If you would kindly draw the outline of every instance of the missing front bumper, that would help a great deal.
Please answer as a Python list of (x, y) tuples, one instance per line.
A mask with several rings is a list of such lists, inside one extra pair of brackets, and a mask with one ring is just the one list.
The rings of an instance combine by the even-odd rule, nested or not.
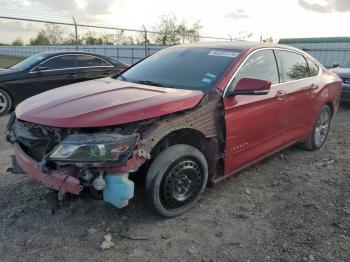
[(31, 178), (44, 184), (47, 186), (63, 193), (71, 193), (77, 195), (81, 192), (81, 185), (79, 179), (72, 176), (76, 170), (73, 168), (69, 167), (58, 170), (50, 170), (46, 173), (43, 173), (38, 166), (38, 163), (23, 152), (19, 145), (15, 144), (15, 155), (16, 165), (19, 165), (24, 172)]

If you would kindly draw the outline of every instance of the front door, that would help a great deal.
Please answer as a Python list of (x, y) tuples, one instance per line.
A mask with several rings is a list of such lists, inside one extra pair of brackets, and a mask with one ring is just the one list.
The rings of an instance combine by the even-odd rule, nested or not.
[(271, 89), (267, 95), (239, 95), (232, 97), (224, 97), (226, 128), (225, 170), (225, 175), (229, 175), (253, 162), (262, 158), (268, 154), (273, 152), (280, 148), (282, 143), (281, 135), (283, 134), (285, 126), (284, 119), (285, 115), (284, 106), (286, 99), (286, 93), (281, 88), (279, 84), (279, 72), (274, 52), (270, 49), (263, 49), (252, 53), (238, 70), (232, 82), (228, 88), (234, 90), (236, 84), (240, 79), (244, 77), (261, 79), (271, 81), (272, 84)]

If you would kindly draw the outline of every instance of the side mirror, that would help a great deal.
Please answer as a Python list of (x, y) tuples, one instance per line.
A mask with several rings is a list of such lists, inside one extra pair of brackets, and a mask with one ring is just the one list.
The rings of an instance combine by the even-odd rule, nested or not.
[(332, 68), (336, 68), (340, 66), (340, 63), (336, 62), (337, 63), (333, 63)]
[(251, 78), (243, 78), (238, 81), (238, 82), (234, 90), (228, 92), (226, 96), (246, 95), (267, 95), (271, 87), (271, 82), (269, 81), (259, 79)]

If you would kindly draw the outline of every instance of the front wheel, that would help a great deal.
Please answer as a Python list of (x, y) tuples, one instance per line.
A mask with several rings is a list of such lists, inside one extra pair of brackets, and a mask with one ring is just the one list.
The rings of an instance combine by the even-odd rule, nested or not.
[(317, 120), (315, 125), (311, 134), (308, 138), (307, 141), (302, 144), (302, 148), (309, 150), (316, 150), (322, 147), (327, 138), (329, 133), (332, 115), (331, 111), (329, 107), (330, 106), (325, 105), (321, 111), (318, 120)]
[(206, 186), (208, 178), (208, 168), (206, 160), (203, 154), (197, 149), (188, 145), (179, 144), (171, 146), (159, 154), (152, 163), (147, 173), (146, 190), (148, 195), (149, 203), (159, 214), (165, 217), (174, 217), (183, 214), (192, 208), (198, 201)]
[(10, 95), (5, 91), (6, 90), (0, 89), (0, 116), (4, 115), (9, 112), (12, 106), (12, 101)]

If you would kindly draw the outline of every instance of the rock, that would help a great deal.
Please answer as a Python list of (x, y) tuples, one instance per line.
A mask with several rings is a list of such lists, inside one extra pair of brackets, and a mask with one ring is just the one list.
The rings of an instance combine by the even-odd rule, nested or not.
[(164, 240), (170, 239), (170, 235), (166, 234), (163, 234), (161, 235), (162, 239), (166, 239)]
[(187, 250), (189, 254), (194, 255), (196, 254), (196, 251), (194, 247), (192, 247)]
[(328, 165), (329, 165), (335, 162), (335, 160), (330, 160), (326, 162), (327, 164)]
[(344, 209), (343, 211), (346, 215), (350, 215), (350, 209)]
[(314, 256), (310, 254), (309, 257), (309, 261), (315, 261), (315, 260)]
[(251, 195), (251, 193), (250, 189), (246, 189), (245, 192), (246, 194)]
[(315, 167), (319, 168), (324, 166), (324, 163), (320, 162), (318, 162), (314, 164), (317, 166)]
[(88, 229), (87, 232), (91, 234), (94, 234), (98, 231), (96, 229), (92, 227), (93, 228)]
[(105, 239), (102, 243), (100, 247), (104, 250), (107, 249), (112, 248), (110, 247), (115, 247), (116, 245), (116, 244), (112, 242), (112, 238), (111, 234), (108, 234), (104, 236), (104, 240)]
[(215, 236), (219, 238), (222, 237), (223, 233), (220, 231), (219, 231), (215, 233)]

